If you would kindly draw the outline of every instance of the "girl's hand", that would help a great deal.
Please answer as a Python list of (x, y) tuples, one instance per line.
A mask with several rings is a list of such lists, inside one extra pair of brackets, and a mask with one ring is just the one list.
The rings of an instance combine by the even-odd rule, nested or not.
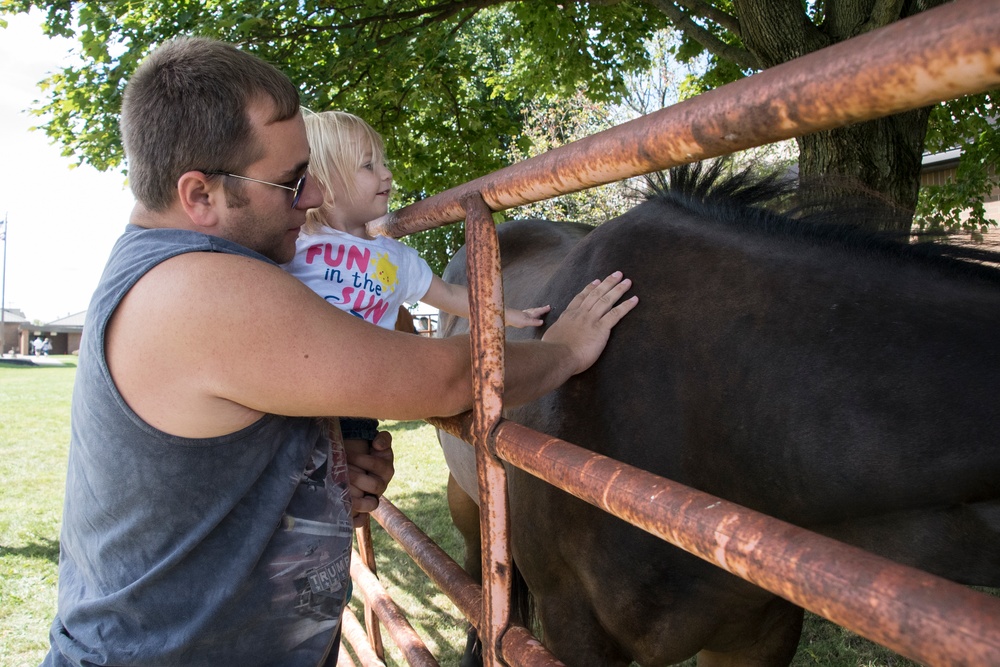
[(520, 328), (532, 326), (540, 326), (544, 323), (541, 317), (551, 310), (551, 305), (544, 306), (519, 310), (509, 308), (505, 309), (505, 325)]

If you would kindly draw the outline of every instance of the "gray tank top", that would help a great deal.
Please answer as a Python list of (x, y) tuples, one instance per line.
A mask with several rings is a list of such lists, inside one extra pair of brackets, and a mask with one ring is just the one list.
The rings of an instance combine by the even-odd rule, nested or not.
[[(337, 632), (349, 588), (350, 547), (352, 532), (346, 462), (341, 443), (331, 448), (325, 420), (268, 415), (238, 432), (217, 438), (191, 439), (164, 434), (143, 421), (125, 403), (113, 383), (103, 351), (107, 322), (125, 294), (147, 271), (168, 258), (187, 252), (225, 252), (270, 261), (236, 244), (194, 232), (178, 230), (146, 230), (130, 225), (114, 248), (87, 313), (72, 403), (72, 429), (60, 550), (58, 610), (51, 632), (51, 647), (43, 665), (147, 665), (168, 666), (271, 665), (316, 667), (325, 657)], [(206, 331), (206, 337), (226, 332)]]

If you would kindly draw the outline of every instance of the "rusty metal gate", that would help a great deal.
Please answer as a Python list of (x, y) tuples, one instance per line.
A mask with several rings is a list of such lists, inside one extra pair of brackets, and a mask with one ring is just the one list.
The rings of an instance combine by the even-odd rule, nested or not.
[[(608, 512), (765, 589), (914, 660), (931, 665), (1000, 665), (1000, 600), (895, 563), (501, 419), (503, 364), (502, 292), (498, 246), (492, 212), (740, 150), (892, 114), (1000, 86), (1000, 4), (993, 0), (960, 0), (784, 64), (464, 184), (398, 211), (381, 229), (393, 238), (466, 219), (476, 405), (471, 414), (432, 423), (476, 445), (482, 515), (484, 585), (480, 588), (448, 556), (387, 501), (373, 515), (439, 585), (480, 632), (486, 665), (560, 665), (525, 628), (510, 624), (510, 557), (504, 460)], [(410, 665), (438, 664), (376, 581), (368, 537), (359, 534), (362, 556), (355, 555), (352, 574), (366, 601), (367, 634), (353, 615), (345, 616), (344, 635), (364, 665), (379, 665), (382, 648), (376, 616), (384, 623)], [(354, 664), (342, 649), (343, 665)]]

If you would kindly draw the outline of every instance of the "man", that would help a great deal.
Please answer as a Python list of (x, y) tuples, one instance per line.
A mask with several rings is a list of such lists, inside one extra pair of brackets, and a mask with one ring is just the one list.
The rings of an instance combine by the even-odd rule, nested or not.
[[(459, 413), (471, 407), (471, 363), (468, 338), (434, 340), (375, 328), (334, 308), (275, 265), (289, 260), (307, 209), (321, 205), (321, 194), (306, 178), (309, 154), (296, 88), (275, 68), (226, 44), (203, 39), (178, 39), (159, 48), (138, 69), (126, 89), (121, 121), (136, 206), (130, 225), (114, 249), (90, 307), (74, 392), (72, 434), (61, 546), (59, 606), (45, 665), (332, 665), (342, 608), (348, 597), (352, 493), (359, 511), (370, 510), (391, 474), (391, 460), (365, 455), (351, 462), (373, 474), (355, 474), (350, 490), (344, 449), (317, 416), (334, 415), (406, 419)], [(635, 305), (635, 297), (616, 305), (630, 284), (618, 274), (588, 286), (539, 341), (508, 346), (506, 399), (513, 404), (540, 396), (591, 365), (603, 349), (611, 328)], [(416, 376), (436, 391), (411, 391)]]

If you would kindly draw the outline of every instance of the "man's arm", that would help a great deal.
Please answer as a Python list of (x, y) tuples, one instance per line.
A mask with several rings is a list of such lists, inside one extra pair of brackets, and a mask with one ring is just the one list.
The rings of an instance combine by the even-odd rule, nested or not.
[[(380, 329), (338, 310), (274, 265), (243, 257), (217, 253), (189, 253), (169, 259), (150, 271), (129, 291), (111, 320), (105, 349), (114, 381), (127, 402), (144, 420), (166, 432), (187, 437), (207, 437), (235, 432), (267, 413), (308, 416), (349, 415), (401, 420), (455, 414), (471, 407), (471, 364), (468, 338), (430, 339)], [(605, 345), (611, 328), (636, 304), (634, 298), (615, 305), (630, 285), (617, 274), (584, 290), (540, 341), (512, 344), (507, 351), (506, 397), (512, 405), (543, 395), (594, 362)], [(435, 387), (433, 391), (417, 391), (416, 384)]]

